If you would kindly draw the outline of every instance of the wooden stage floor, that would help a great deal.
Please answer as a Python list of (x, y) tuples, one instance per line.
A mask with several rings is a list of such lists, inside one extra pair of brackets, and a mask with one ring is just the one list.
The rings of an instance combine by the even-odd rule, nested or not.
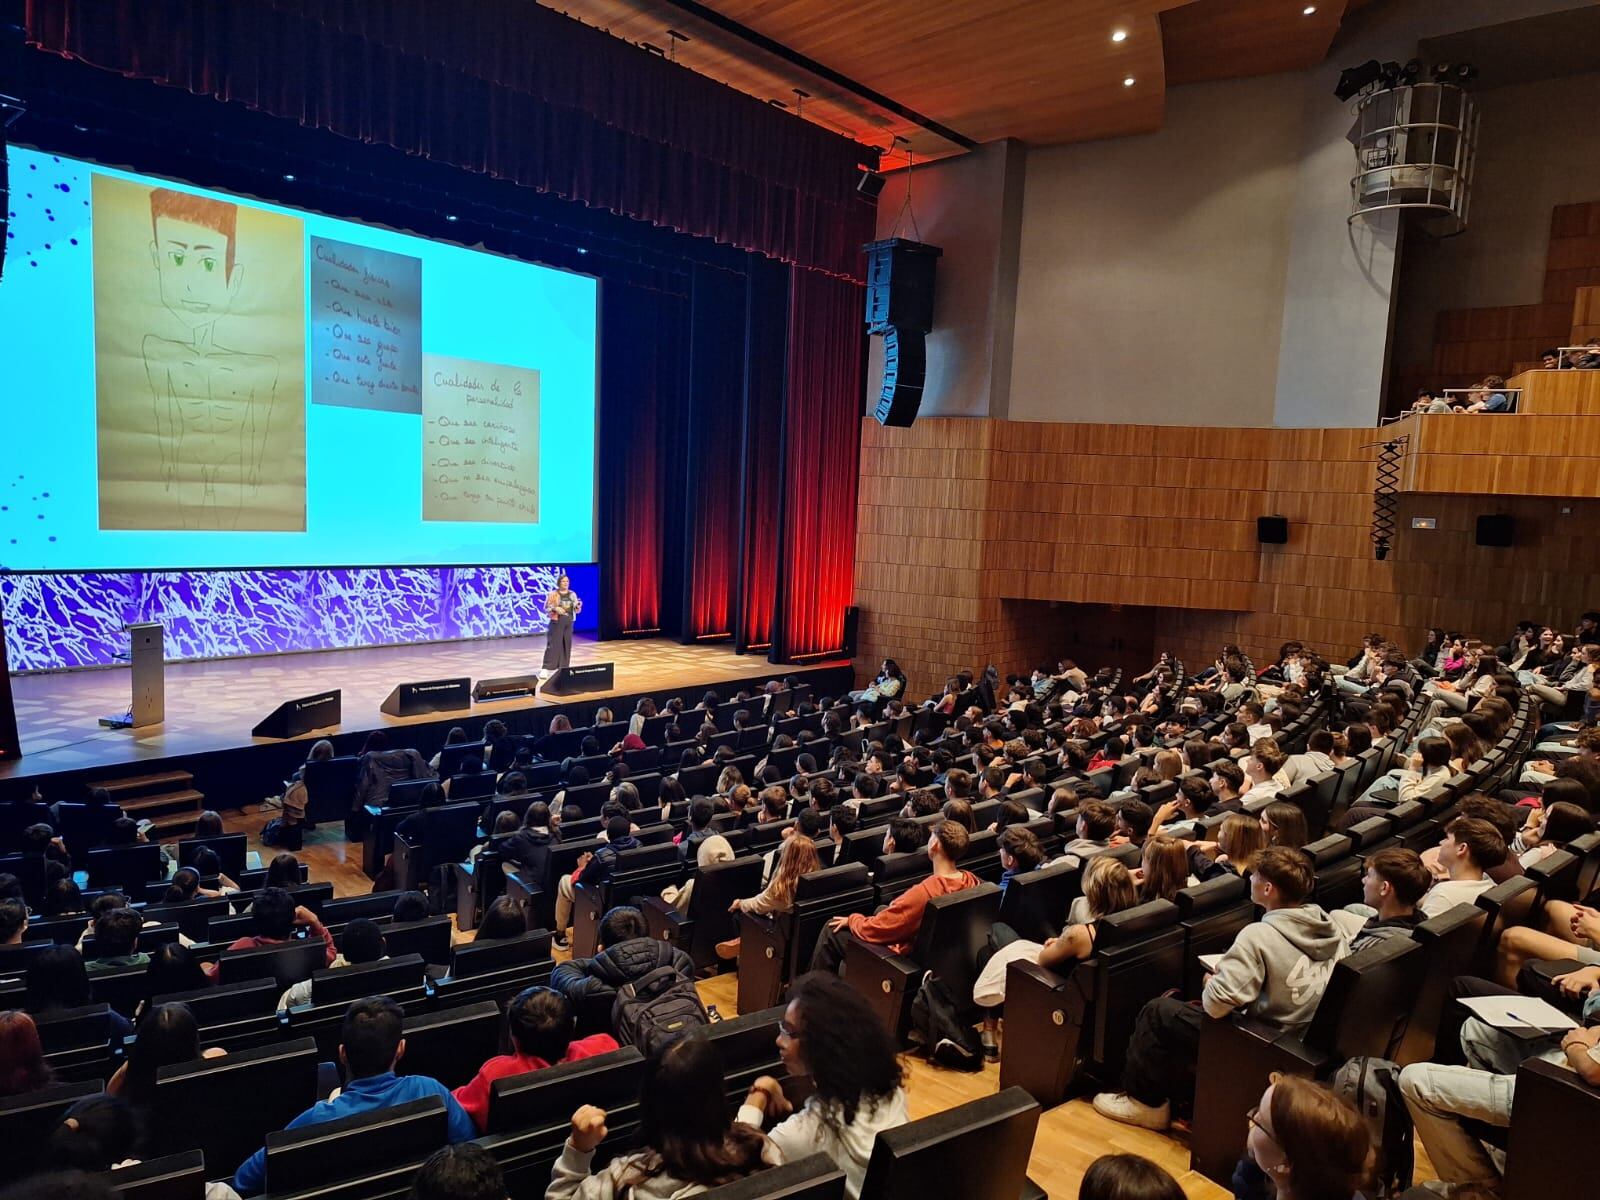
[(12, 685), (23, 755), (20, 760), (0, 766), (0, 781), (156, 762), (173, 757), (279, 743), (251, 737), (250, 730), (285, 699), (342, 688), (343, 733), (460, 719), (475, 722), (527, 709), (698, 686), (715, 687), (737, 681), (845, 665), (846, 660), (832, 660), (805, 667), (770, 665), (762, 655), (736, 655), (729, 645), (688, 646), (666, 639), (600, 641), (580, 636), (574, 643), (573, 664), (614, 661), (616, 688), (574, 697), (529, 697), (477, 703), (462, 713), (396, 718), (380, 713), (379, 705), (398, 682), (468, 676), (475, 680), (536, 672), (543, 656), (543, 636), (333, 651), (171, 664), (165, 669), (166, 721), (134, 731), (99, 727), (98, 717), (127, 710), (131, 675), (127, 667), (15, 676)]

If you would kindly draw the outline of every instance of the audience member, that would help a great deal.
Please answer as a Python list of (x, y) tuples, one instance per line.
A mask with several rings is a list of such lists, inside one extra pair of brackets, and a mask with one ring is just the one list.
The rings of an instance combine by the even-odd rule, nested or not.
[(802, 1106), (795, 1111), (777, 1079), (765, 1075), (756, 1080), (739, 1112), (739, 1121), (759, 1128), (765, 1121), (775, 1121), (768, 1135), (787, 1162), (818, 1153), (826, 1154), (846, 1175), (846, 1197), (858, 1198), (878, 1133), (905, 1124), (909, 1118), (902, 1071), (893, 1039), (859, 993), (836, 975), (813, 972), (795, 981), (778, 1034), (778, 1051), (789, 1076), (807, 1080), (812, 1090)]
[(576, 1006), (588, 996), (611, 995), (626, 985), (637, 982), (652, 971), (664, 967), (672, 968), (682, 979), (693, 981), (695, 969), (689, 956), (669, 942), (649, 937), (643, 914), (635, 907), (619, 906), (607, 911), (599, 921), (599, 951), (593, 958), (576, 958), (556, 964), (550, 984)]
[(597, 1033), (581, 1039), (575, 1038), (576, 1026), (572, 1004), (561, 992), (549, 987), (530, 987), (517, 994), (506, 1007), (512, 1053), (488, 1059), (471, 1081), (452, 1093), (480, 1132), (486, 1130), (492, 1082), (497, 1079), (541, 1070), (557, 1063), (576, 1061), (619, 1049), (617, 1041), (608, 1033)]
[(1496, 885), (1486, 872), (1504, 861), (1507, 853), (1506, 844), (1499, 831), (1487, 821), (1471, 817), (1457, 817), (1447, 825), (1444, 839), (1439, 848), (1439, 866), (1446, 876), (1434, 884), (1422, 898), (1419, 907), (1424, 917), (1437, 916), (1462, 903), (1473, 904), (1478, 896)]
[(1305, 1077), (1273, 1073), (1258, 1105), (1247, 1114), (1249, 1125), (1246, 1148), (1248, 1159), (1271, 1181), (1278, 1200), (1353, 1200), (1365, 1183), (1373, 1150), (1368, 1124), (1356, 1111), (1321, 1084)]
[[(475, 1126), (447, 1088), (430, 1077), (419, 1075), (397, 1075), (394, 1069), (406, 1051), (402, 1028), (404, 1014), (399, 1004), (387, 997), (372, 997), (351, 1003), (341, 1027), (339, 1056), (347, 1081), (335, 1098), (319, 1102), (290, 1122), (287, 1129), (301, 1128), (433, 1096), (442, 1097), (446, 1108), (448, 1139), (451, 1143), (466, 1141), (476, 1134)], [(265, 1150), (261, 1149), (243, 1163), (234, 1176), (234, 1187), (243, 1197), (259, 1193), (265, 1184)]]
[[(334, 969), (381, 961), (387, 957), (385, 941), (380, 925), (367, 918), (354, 918), (346, 924), (339, 939), (339, 953), (329, 967)], [(313, 981), (308, 979), (291, 985), (279, 998), (277, 1007), (280, 1013), (312, 1002)]]
[[(321, 938), (325, 947), (325, 966), (331, 966), (338, 954), (332, 935), (309, 908), (296, 905), (290, 892), (281, 887), (267, 886), (260, 891), (252, 902), (250, 910), (253, 932), (232, 942), (227, 948), (229, 952), (285, 943), (292, 937), (296, 928), (306, 928), (309, 937)], [(214, 979), (219, 975), (220, 963), (211, 963), (206, 968), (207, 976)]]
[(1104, 1154), (1092, 1162), (1082, 1178), (1077, 1195), (1079, 1200), (1184, 1200), (1185, 1192), (1172, 1176), (1150, 1160), (1131, 1153)]
[(412, 1180), (408, 1200), (507, 1200), (507, 1190), (502, 1170), (492, 1155), (475, 1142), (465, 1142), (436, 1150), (421, 1166)]
[(39, 1090), (52, 1081), (52, 1071), (45, 1058), (38, 1030), (32, 1015), (19, 1011), (0, 1012), (0, 1099), (16, 1096)]
[(671, 1042), (648, 1060), (640, 1096), (639, 1150), (617, 1156), (592, 1175), (593, 1154), (608, 1134), (606, 1110), (590, 1105), (581, 1106), (572, 1116), (570, 1133), (545, 1194), (547, 1200), (662, 1200), (691, 1195), (783, 1162), (780, 1150), (754, 1127), (731, 1119), (726, 1098), (723, 1064), (718, 1050), (703, 1036), (689, 1036)]

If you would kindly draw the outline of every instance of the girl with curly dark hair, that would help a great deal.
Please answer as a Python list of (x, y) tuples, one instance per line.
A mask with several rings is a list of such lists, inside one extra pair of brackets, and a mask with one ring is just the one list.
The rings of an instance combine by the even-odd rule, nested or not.
[(767, 1135), (790, 1162), (818, 1152), (827, 1154), (846, 1175), (846, 1196), (857, 1200), (878, 1132), (904, 1124), (909, 1118), (901, 1068), (892, 1038), (858, 992), (834, 974), (814, 972), (801, 977), (792, 988), (778, 1038), (779, 1053), (790, 1076), (808, 1076), (815, 1090), (798, 1111), (793, 1110), (776, 1079), (766, 1075), (756, 1080), (739, 1112), (739, 1120), (758, 1127), (766, 1117), (778, 1121)]

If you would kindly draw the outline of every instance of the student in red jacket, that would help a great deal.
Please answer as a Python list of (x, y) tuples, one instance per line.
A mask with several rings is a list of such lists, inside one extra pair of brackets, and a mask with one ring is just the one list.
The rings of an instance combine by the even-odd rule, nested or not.
[(487, 1126), (491, 1084), (497, 1079), (543, 1069), (555, 1064), (580, 1060), (620, 1048), (613, 1036), (604, 1033), (574, 1040), (575, 1020), (571, 1004), (561, 992), (548, 987), (531, 987), (520, 992), (508, 1005), (508, 1021), (515, 1053), (489, 1059), (471, 1081), (453, 1092), (455, 1099), (468, 1114), (481, 1134)]
[(925, 907), (934, 898), (976, 886), (980, 882), (973, 874), (955, 865), (968, 848), (968, 831), (954, 820), (942, 820), (935, 828), (925, 850), (933, 864), (933, 875), (909, 889), (872, 917), (859, 913), (831, 918), (819, 937), (810, 965), (810, 970), (836, 973), (844, 957), (847, 937), (851, 935), (865, 942), (889, 946), (893, 952), (902, 954), (908, 951), (918, 935)]

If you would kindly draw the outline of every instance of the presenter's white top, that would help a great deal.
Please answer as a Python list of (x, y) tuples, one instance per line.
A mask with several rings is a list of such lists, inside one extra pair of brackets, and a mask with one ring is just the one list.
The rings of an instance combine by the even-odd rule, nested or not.
[(548, 614), (553, 617), (571, 617), (581, 610), (582, 602), (576, 592), (570, 589), (564, 594), (558, 590), (552, 590), (547, 594), (546, 603), (546, 609)]

